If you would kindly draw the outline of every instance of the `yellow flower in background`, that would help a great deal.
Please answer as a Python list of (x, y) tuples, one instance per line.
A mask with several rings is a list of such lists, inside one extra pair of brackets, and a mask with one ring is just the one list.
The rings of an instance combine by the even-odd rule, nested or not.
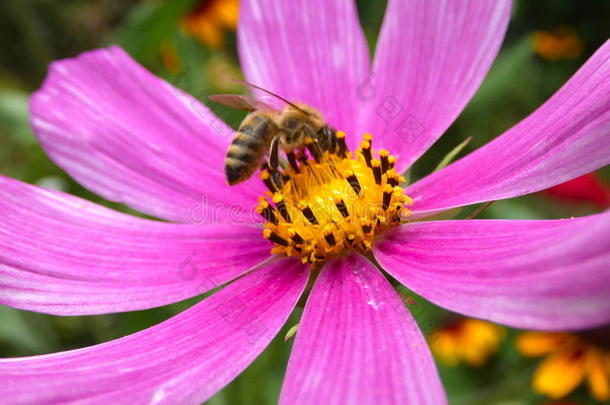
[(239, 0), (201, 0), (195, 9), (182, 18), (182, 26), (185, 31), (199, 40), (205, 46), (214, 49), (218, 49), (224, 46), (225, 42), (225, 31), (235, 31), (238, 17)]
[(212, 91), (217, 92), (238, 92), (243, 88), (239, 83), (235, 81), (235, 78), (242, 78), (239, 67), (235, 65), (225, 53), (216, 53), (207, 60), (204, 67), (205, 73), (210, 80), (210, 86)]
[(458, 364), (462, 361), (471, 366), (479, 366), (485, 363), (491, 354), (497, 351), (500, 343), (505, 334), (505, 328), (494, 324), (476, 319), (464, 318), (438, 329), (431, 335), (430, 340), (431, 349), (434, 355), (443, 363), (450, 366), (454, 366)]
[(552, 31), (536, 31), (532, 36), (532, 41), (533, 47), (536, 53), (543, 58), (552, 61), (560, 59), (566, 59), (575, 58), (581, 55), (583, 50), (583, 42), (574, 29), (570, 27), (560, 27)]
[(539, 365), (534, 374), (532, 384), (534, 390), (551, 398), (556, 399), (562, 398), (571, 392), (585, 380), (593, 397), (600, 401), (610, 400), (610, 342), (607, 329), (589, 332), (571, 333), (563, 332), (559, 333), (549, 332), (527, 332), (520, 335), (517, 339), (517, 348), (524, 355), (530, 357), (547, 356), (545, 360)]

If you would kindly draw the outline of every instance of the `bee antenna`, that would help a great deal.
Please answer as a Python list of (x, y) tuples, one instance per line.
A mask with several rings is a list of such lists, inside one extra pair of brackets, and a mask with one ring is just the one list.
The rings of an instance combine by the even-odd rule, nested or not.
[(271, 91), (249, 82), (242, 80), (234, 78), (232, 80), (245, 86), (251, 87), (262, 91), (281, 100), (287, 104), (300, 111), (306, 115), (309, 116), (310, 114), (285, 98)]

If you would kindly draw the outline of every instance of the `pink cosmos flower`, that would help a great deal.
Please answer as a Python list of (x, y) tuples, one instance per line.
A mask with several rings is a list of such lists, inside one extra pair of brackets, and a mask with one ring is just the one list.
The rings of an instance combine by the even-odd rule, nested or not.
[[(109, 200), (118, 201), (168, 222), (148, 220), (126, 215), (65, 194), (1, 177), (0, 302), (13, 307), (59, 315), (84, 315), (137, 310), (172, 303), (234, 281), (190, 309), (161, 324), (124, 338), (87, 348), (47, 355), (0, 360), (0, 395), (4, 403), (141, 403), (200, 404), (246, 368), (275, 336), (304, 291), (312, 270), (294, 257), (269, 259), (271, 245), (241, 206), (253, 207), (265, 188), (256, 178), (231, 188), (225, 181), (222, 162), (233, 131), (193, 98), (147, 72), (117, 47), (54, 63), (43, 86), (31, 99), (32, 125), (48, 155), (81, 184)], [(375, 145), (393, 152), (399, 172), (409, 167), (451, 124), (478, 87), (498, 51), (509, 19), (510, 1), (469, 0), (446, 2), (390, 0), (372, 64), (353, 3), (343, 0), (242, 1), (238, 46), (247, 80), (318, 108), (332, 126), (345, 131), (352, 150), (363, 132), (373, 133)], [(558, 330), (586, 328), (610, 322), (610, 212), (588, 217), (548, 221), (486, 220), (410, 221), (385, 232), (375, 240), (370, 251), (389, 275), (429, 300), (452, 311), (521, 328)], [(321, 269), (305, 305), (279, 400), (283, 404), (445, 404), (446, 399), (427, 345), (407, 309), (378, 268), (354, 250), (328, 261)], [(410, 218), (418, 218), (455, 207), (531, 193), (568, 180), (610, 163), (610, 45), (607, 41), (555, 95), (523, 121), (477, 151), (406, 188), (405, 193), (413, 199)], [(193, 206), (216, 215), (198, 215), (199, 224), (193, 224)]]

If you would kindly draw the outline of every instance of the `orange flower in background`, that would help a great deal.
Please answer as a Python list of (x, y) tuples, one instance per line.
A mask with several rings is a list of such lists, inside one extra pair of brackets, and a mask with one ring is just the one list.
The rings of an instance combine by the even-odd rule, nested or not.
[(578, 203), (591, 203), (599, 208), (604, 209), (610, 207), (610, 186), (602, 181), (602, 180), (596, 173), (590, 173), (542, 191), (542, 193), (557, 199)]
[(169, 40), (166, 40), (160, 44), (160, 54), (162, 62), (167, 71), (175, 75), (182, 71), (182, 62), (175, 43)]
[(610, 332), (607, 328), (594, 331), (574, 333), (562, 332), (525, 332), (518, 337), (516, 342), (518, 350), (524, 355), (530, 357), (547, 356), (538, 367), (534, 373), (532, 382), (533, 390), (554, 399), (562, 399), (582, 383), (586, 381), (592, 396), (599, 401), (606, 401), (610, 399)]
[(239, 6), (239, 0), (201, 0), (197, 6), (182, 19), (182, 26), (187, 33), (196, 38), (205, 46), (209, 48), (216, 49), (223, 47), (225, 43), (225, 31), (235, 31), (237, 23)]
[(464, 318), (440, 328), (433, 333), (430, 338), (431, 349), (434, 355), (443, 363), (450, 366), (454, 366), (458, 364), (462, 361), (471, 366), (480, 366), (486, 362), (491, 354), (496, 352), (501, 341), (505, 334), (504, 328), (500, 326), (484, 321), (476, 319)]
[(575, 58), (581, 55), (583, 50), (583, 42), (574, 29), (570, 27), (560, 27), (552, 31), (536, 31), (532, 36), (533, 47), (536, 53), (544, 59), (554, 61), (554, 60)]

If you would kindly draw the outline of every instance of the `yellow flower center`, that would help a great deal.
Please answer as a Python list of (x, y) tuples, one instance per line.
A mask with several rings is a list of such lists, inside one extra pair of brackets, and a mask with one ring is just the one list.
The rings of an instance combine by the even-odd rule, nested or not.
[(300, 257), (304, 263), (321, 262), (346, 250), (355, 249), (365, 253), (369, 251), (376, 235), (405, 221), (410, 212), (404, 205), (413, 203), (400, 186), (404, 179), (394, 169), (396, 159), (385, 150), (380, 150), (377, 155), (372, 147), (372, 136), (366, 133), (360, 147), (355, 153), (347, 151), (344, 132), (338, 131), (336, 145), (323, 152), (312, 142), (307, 145), (311, 158), (302, 149), (298, 154), (287, 152), (288, 163), (276, 172), (268, 168), (262, 171), (261, 178), (271, 191), (260, 197), (257, 210), (266, 220), (263, 236), (274, 243), (272, 254)]

